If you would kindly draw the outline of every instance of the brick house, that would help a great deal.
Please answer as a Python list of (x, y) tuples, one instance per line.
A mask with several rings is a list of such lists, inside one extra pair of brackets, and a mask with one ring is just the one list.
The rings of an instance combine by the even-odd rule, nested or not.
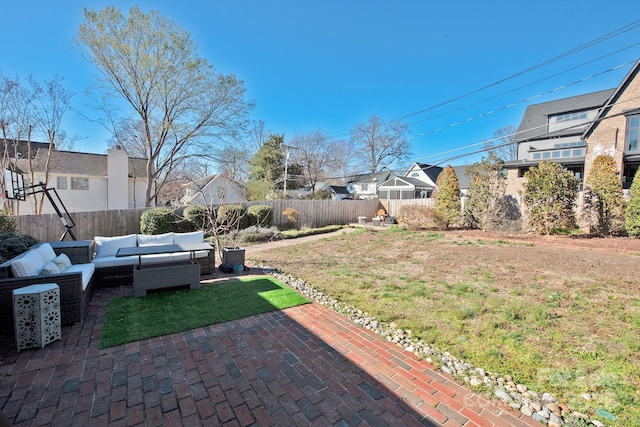
[(514, 140), (518, 147), (518, 159), (504, 163), (507, 170), (507, 194), (518, 195), (523, 189), (524, 175), (529, 168), (536, 166), (543, 160), (559, 162), (581, 182), (581, 189), (594, 159), (598, 154), (607, 153), (612, 155), (617, 161), (623, 187), (628, 188), (640, 163), (640, 148), (638, 144), (638, 134), (640, 130), (640, 81), (637, 77), (640, 70), (640, 59), (634, 65), (617, 88), (605, 90), (537, 104), (530, 105), (525, 111)]

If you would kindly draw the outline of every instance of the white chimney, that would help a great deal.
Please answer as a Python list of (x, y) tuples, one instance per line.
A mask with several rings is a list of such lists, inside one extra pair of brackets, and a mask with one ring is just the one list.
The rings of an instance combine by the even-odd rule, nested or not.
[(116, 146), (112, 149), (108, 149), (107, 154), (107, 178), (108, 210), (125, 209), (129, 209), (129, 190), (128, 167), (128, 157), (126, 151), (122, 150), (122, 146)]

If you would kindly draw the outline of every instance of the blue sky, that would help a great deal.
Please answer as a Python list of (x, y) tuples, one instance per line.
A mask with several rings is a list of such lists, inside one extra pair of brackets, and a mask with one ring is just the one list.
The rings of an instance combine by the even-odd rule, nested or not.
[[(265, 121), (267, 129), (290, 138), (299, 133), (323, 130), (334, 139), (348, 139), (350, 129), (375, 114), (386, 120), (405, 118), (411, 129), (412, 161), (460, 164), (475, 162), (479, 155), (445, 161), (450, 157), (470, 152), (479, 147), (460, 149), (492, 138), (494, 131), (507, 125), (518, 126), (526, 105), (617, 86), (640, 53), (640, 12), (638, 0), (582, 1), (481, 1), (431, 2), (415, 0), (337, 0), (307, 1), (279, 0), (177, 1), (173, 0), (115, 1), (66, 0), (62, 2), (24, 0), (3, 4), (3, 39), (0, 59), (0, 74), (23, 77), (31, 75), (40, 80), (60, 75), (75, 94), (72, 107), (90, 116), (84, 91), (92, 84), (94, 70), (70, 48), (83, 17), (83, 8), (98, 9), (114, 4), (124, 11), (135, 4), (144, 11), (157, 10), (192, 34), (200, 53), (221, 72), (235, 74), (244, 81), (248, 97), (257, 105), (250, 118)], [(108, 135), (101, 128), (70, 111), (65, 119), (64, 129), (83, 138), (75, 144), (75, 151), (106, 153)], [(565, 54), (629, 25), (625, 31), (569, 55)], [(559, 56), (564, 56), (543, 66), (539, 65)]]

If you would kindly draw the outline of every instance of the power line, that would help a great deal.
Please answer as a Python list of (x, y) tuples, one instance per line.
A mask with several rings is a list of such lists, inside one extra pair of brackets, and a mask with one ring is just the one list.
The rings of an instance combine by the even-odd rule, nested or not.
[(582, 83), (591, 79), (617, 70), (621, 68), (637, 62), (637, 60), (618, 65), (614, 67), (580, 79), (537, 94), (498, 108), (468, 118), (451, 124), (427, 131), (421, 133), (415, 136), (409, 137), (408, 139), (424, 136), (428, 134), (438, 132), (445, 129), (457, 126), (461, 124), (470, 122), (496, 113), (533, 100), (541, 97), (567, 88), (574, 85)]
[(459, 96), (450, 99), (437, 104), (403, 116), (394, 120), (403, 120), (414, 116), (454, 102), (493, 87), (510, 80), (552, 63), (595, 45), (616, 36), (640, 26), (640, 20), (637, 20), (602, 36), (550, 59), (509, 76)]
[(419, 123), (440, 117), (469, 108), (500, 97), (526, 88), (543, 82), (559, 76), (566, 73), (603, 59), (634, 47), (640, 45), (640, 42), (635, 43), (586, 62), (535, 81), (498, 94), (464, 106), (428, 117), (410, 123), (409, 127)]

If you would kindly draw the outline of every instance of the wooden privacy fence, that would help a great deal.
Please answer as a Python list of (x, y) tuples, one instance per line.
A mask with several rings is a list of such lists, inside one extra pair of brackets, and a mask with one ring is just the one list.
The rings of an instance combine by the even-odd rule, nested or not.
[[(369, 222), (375, 216), (380, 205), (378, 200), (275, 200), (265, 201), (246, 202), (242, 205), (246, 208), (252, 205), (266, 205), (273, 208), (273, 225), (281, 228), (289, 224), (287, 218), (281, 213), (288, 208), (292, 208), (299, 212), (297, 223), (297, 227), (319, 227), (335, 224), (345, 224), (357, 222), (358, 216), (366, 216)], [(69, 213), (76, 225), (71, 229), (78, 240), (90, 240), (97, 236), (112, 236), (140, 233), (140, 217), (147, 208), (135, 209)], [(41, 215), (16, 215), (16, 230), (24, 234), (30, 235), (41, 241), (58, 241), (66, 229), (56, 214), (43, 214)], [(69, 235), (65, 240), (70, 240)]]
[(396, 217), (400, 216), (400, 211), (402, 207), (407, 205), (412, 206), (418, 205), (420, 206), (435, 207), (435, 198), (421, 198), (419, 199), (390, 200), (380, 200), (381, 204), (385, 209), (388, 215)]

